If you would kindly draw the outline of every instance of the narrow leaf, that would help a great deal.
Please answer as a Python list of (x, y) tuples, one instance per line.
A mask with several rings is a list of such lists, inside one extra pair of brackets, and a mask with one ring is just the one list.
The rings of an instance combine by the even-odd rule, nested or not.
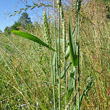
[(13, 34), (18, 35), (25, 38), (33, 41), (38, 43), (39, 44), (52, 50), (55, 51), (53, 48), (49, 47), (49, 45), (48, 45), (41, 40), (37, 37), (33, 35), (26, 32), (19, 31), (15, 30), (13, 30), (12, 33), (15, 33)]
[(70, 98), (72, 93), (73, 93), (73, 89), (72, 89), (70, 90), (69, 90), (67, 95), (66, 98), (67, 102)]
[(31, 9), (31, 10), (35, 8), (37, 6), (34, 5)]
[(24, 8), (20, 8), (20, 10), (24, 10)]
[(73, 67), (71, 72), (70, 75), (68, 85), (68, 93), (66, 98), (67, 98), (68, 101), (71, 96), (73, 92), (75, 85), (75, 77), (76, 71), (75, 67)]
[[(65, 71), (63, 70), (61, 73), (60, 78), (62, 79), (65, 75)], [(66, 72), (68, 70), (72, 63), (71, 61), (67, 66), (66, 68)]]
[(55, 85), (55, 73), (56, 61), (56, 53), (54, 52), (53, 60), (52, 63), (52, 67), (51, 76), (52, 84)]
[(70, 50), (70, 54), (73, 65), (73, 66), (77, 66), (78, 64), (78, 56), (76, 54), (76, 49), (74, 45), (74, 41), (72, 40), (73, 38), (71, 37), (75, 37), (72, 35), (74, 35), (76, 28), (75, 26), (74, 30), (72, 34), (71, 23), (70, 17), (69, 19), (69, 42)]
[(28, 8), (26, 7), (24, 11), (27, 11)]
[(26, 7), (30, 8), (31, 6), (30, 5), (26, 5)]
[(66, 51), (65, 58), (65, 59), (69, 59), (68, 58), (70, 54), (70, 46), (68, 46)]
[(86, 87), (83, 92), (80, 98), (80, 106), (82, 102), (82, 101), (87, 94), (91, 88), (93, 84), (94, 80), (91, 80)]
[(13, 12), (18, 13), (20, 11), (15, 11)]

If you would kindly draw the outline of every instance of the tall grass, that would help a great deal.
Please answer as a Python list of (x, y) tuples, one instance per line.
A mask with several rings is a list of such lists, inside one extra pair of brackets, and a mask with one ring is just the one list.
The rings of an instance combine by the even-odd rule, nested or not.
[[(95, 16), (93, 19), (91, 13), (94, 5), (91, 1), (86, 7), (81, 6), (81, 1), (79, 0), (76, 1), (76, 7), (74, 13), (76, 16), (71, 16), (71, 8), (69, 14), (63, 10), (62, 0), (58, 0), (57, 4), (54, 0), (53, 6), (54, 24), (54, 31), (49, 28), (48, 19), (46, 16), (46, 11), (44, 14), (45, 19), (44, 23), (45, 27), (39, 27), (41, 28), (45, 28), (45, 30), (40, 31), (40, 38), (38, 32), (37, 37), (33, 33), (33, 35), (26, 32), (16, 31), (11, 31), (16, 35), (6, 36), (0, 36), (0, 73), (1, 71), (0, 80), (0, 86), (1, 94), (0, 101), (2, 101), (2, 109), (14, 109), (51, 110), (51, 109), (58, 110), (86, 110), (95, 109), (106, 110), (110, 108), (109, 99), (109, 90), (110, 86), (108, 85), (110, 74), (109, 60), (109, 56), (110, 48), (109, 50), (110, 43), (109, 34), (110, 36), (109, 28), (110, 26), (105, 20), (100, 14), (98, 4), (96, 9), (93, 14), (93, 16), (95, 12)], [(56, 19), (56, 10), (58, 10), (58, 19)], [(41, 37), (45, 34), (45, 38)], [(100, 22), (97, 20), (101, 18)], [(24, 38), (17, 37), (19, 36), (24, 37)], [(96, 16), (99, 18), (95, 19)], [(89, 9), (91, 5), (91, 10)], [(85, 14), (88, 12), (88, 15)], [(67, 19), (66, 15), (68, 15)], [(51, 37), (51, 44), (50, 42)], [(99, 14), (100, 16), (97, 16)]]

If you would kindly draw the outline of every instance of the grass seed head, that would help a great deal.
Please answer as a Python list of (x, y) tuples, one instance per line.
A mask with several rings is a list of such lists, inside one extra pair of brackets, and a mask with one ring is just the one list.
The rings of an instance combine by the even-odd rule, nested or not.
[(50, 47), (51, 43), (51, 42), (49, 29), (47, 17), (45, 10), (43, 13), (43, 20), (44, 26), (45, 36), (46, 44), (47, 42)]

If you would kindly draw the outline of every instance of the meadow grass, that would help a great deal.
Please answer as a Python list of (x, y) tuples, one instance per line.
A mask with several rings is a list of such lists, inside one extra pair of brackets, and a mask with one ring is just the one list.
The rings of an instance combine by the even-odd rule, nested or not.
[[(109, 110), (110, 108), (110, 72), (110, 37), (110, 24), (106, 20), (102, 14), (103, 8), (101, 9), (102, 4), (98, 4), (94, 1), (92, 1), (85, 7), (82, 6), (80, 14), (79, 12), (80, 6), (80, 2), (81, 1), (77, 0), (77, 10), (68, 12), (63, 12), (63, 7), (60, 0), (57, 5), (59, 10), (59, 18), (57, 21), (55, 18), (55, 0), (54, 3), (54, 20), (55, 22), (54, 27), (54, 31), (50, 29), (46, 29), (51, 24), (46, 24), (44, 31), (43, 28), (45, 27), (40, 27), (41, 29), (31, 35), (26, 32), (24, 34), (22, 37), (29, 36), (28, 39), (21, 38), (16, 35), (21, 35), (21, 32), (17, 31), (12, 31), (19, 34), (7, 36), (3, 35), (0, 36), (0, 97), (1, 105), (2, 109), (11, 110), (15, 109), (32, 110), (68, 110), (97, 110), (95, 109), (104, 110)], [(51, 46), (48, 40), (51, 35)], [(50, 31), (50, 36), (45, 34), (49, 34), (48, 30)], [(94, 9), (94, 3), (96, 4)], [(74, 17), (72, 12), (74, 12)], [(36, 33), (38, 35), (33, 35)], [(34, 41), (27, 40), (29, 39)], [(60, 41), (64, 41), (63, 43)], [(68, 44), (67, 39), (69, 42)]]

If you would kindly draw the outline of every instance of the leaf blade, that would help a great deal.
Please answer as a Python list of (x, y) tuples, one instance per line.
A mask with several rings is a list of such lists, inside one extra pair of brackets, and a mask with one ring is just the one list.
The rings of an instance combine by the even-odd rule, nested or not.
[(85, 97), (92, 87), (94, 80), (95, 79), (91, 80), (83, 91), (83, 92), (80, 98), (80, 106), (82, 103), (82, 101)]
[(26, 32), (19, 31), (17, 30), (13, 30), (12, 33), (15, 33), (13, 34), (18, 35), (22, 37), (30, 40), (36, 42), (41, 45), (48, 48), (49, 49), (54, 50), (52, 51), (56, 51), (52, 48), (48, 46), (50, 45), (48, 45), (37, 37), (33, 35)]
[(73, 31), (72, 33), (71, 24), (71, 20), (69, 16), (69, 42), (70, 50), (70, 54), (73, 66), (77, 66), (78, 64), (78, 56), (76, 54), (76, 47), (74, 46), (74, 42), (72, 37), (74, 37), (74, 34), (76, 30), (76, 26)]

